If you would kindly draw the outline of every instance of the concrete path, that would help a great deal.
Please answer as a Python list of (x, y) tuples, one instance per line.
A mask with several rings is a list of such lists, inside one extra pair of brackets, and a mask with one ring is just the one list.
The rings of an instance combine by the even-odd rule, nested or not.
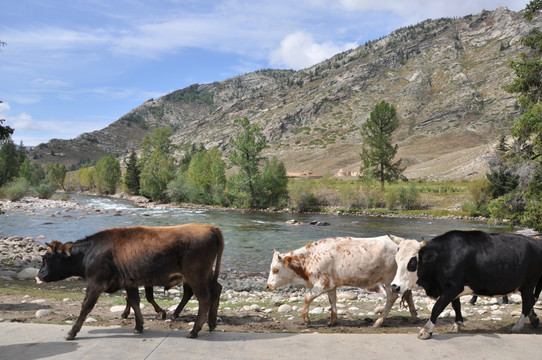
[(175, 330), (169, 331), (147, 330), (141, 335), (133, 335), (130, 329), (117, 327), (93, 327), (85, 325), (74, 341), (67, 341), (63, 339), (70, 326), (11, 323), (0, 323), (0, 359), (14, 360), (19, 359), (101, 359), (154, 359), (158, 360), (177, 359), (187, 360), (194, 359), (308, 359), (312, 360), (377, 359), (481, 359), (538, 359), (542, 357), (542, 335), (464, 334), (437, 334), (430, 340), (424, 341), (418, 340), (414, 334), (319, 334), (231, 333), (202, 331), (198, 339), (187, 339), (188, 332)]

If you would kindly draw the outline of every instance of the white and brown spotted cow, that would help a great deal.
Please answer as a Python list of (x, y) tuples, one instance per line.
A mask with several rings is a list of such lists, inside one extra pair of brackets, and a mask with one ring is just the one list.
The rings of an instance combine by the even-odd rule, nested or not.
[[(373, 288), (379, 284), (384, 284), (387, 299), (384, 310), (373, 326), (380, 327), (399, 295), (391, 291), (391, 283), (395, 275), (397, 268), (395, 257), (398, 247), (387, 235), (373, 238), (363, 238), (341, 237), (324, 239), (308, 244), (301, 248), (281, 254), (275, 250), (266, 287), (272, 290), (277, 287), (292, 284), (302, 284), (309, 290), (305, 297), (305, 302), (302, 314), (305, 322), (309, 323), (308, 311), (310, 303), (317, 297), (326, 291), (331, 305), (331, 312), (330, 325), (335, 322), (337, 315), (336, 302), (337, 298), (336, 288), (342, 286), (352, 286), (362, 288)], [(410, 292), (403, 299), (407, 301), (412, 317), (415, 321), (417, 316)]]

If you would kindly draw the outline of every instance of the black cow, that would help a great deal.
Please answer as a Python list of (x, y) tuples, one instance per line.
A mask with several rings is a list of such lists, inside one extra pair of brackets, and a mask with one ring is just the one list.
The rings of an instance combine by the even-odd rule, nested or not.
[(82, 304), (80, 315), (66, 337), (67, 340), (73, 340), (102, 292), (112, 293), (122, 289), (126, 290), (128, 304), (134, 310), (136, 323), (134, 333), (141, 333), (143, 329), (143, 320), (139, 305), (139, 286), (163, 286), (167, 288), (181, 283), (187, 284), (200, 303), (194, 327), (191, 331), (189, 337), (195, 338), (202, 327), (207, 316), (210, 330), (216, 328), (218, 306), (222, 286), (217, 282), (224, 245), (224, 241), (221, 231), (216, 227), (206, 224), (187, 224), (178, 226), (162, 227), (135, 227), (108, 229), (74, 242), (61, 243), (57, 241), (48, 244), (48, 249), (43, 258), (43, 264), (37, 276), (37, 282), (48, 282), (61, 280), (71, 276), (80, 276), (87, 280), (86, 296)]
[(479, 231), (452, 231), (436, 237), (427, 243), (414, 240), (395, 239), (399, 246), (396, 260), (398, 267), (397, 273), (392, 283), (392, 289), (397, 292), (407, 291), (417, 284), (423, 287), (428, 296), (438, 299), (432, 310), (430, 319), (422, 329), (417, 338), (427, 339), (431, 337), (437, 318), (451, 301), (455, 314), (455, 321), (452, 331), (458, 331), (463, 324), (459, 296), (470, 294), (486, 296), (502, 296), (519, 290), (522, 297), (522, 314), (511, 330), (518, 333), (522, 330), (527, 316), (535, 328), (539, 321), (533, 309), (541, 288), (539, 281), (542, 275), (542, 241), (515, 234), (492, 234)]

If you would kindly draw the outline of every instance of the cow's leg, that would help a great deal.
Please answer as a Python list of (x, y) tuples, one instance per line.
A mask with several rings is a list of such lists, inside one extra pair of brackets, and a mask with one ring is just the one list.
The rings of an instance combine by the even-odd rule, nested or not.
[(183, 296), (181, 301), (177, 307), (172, 315), (172, 319), (174, 319), (178, 318), (180, 313), (184, 308), (192, 296), (194, 294), (192, 289), (187, 283), (183, 283)]
[[(130, 313), (131, 308), (127, 301), (126, 300), (126, 305), (125, 309), (121, 315), (122, 320), (123, 319), (127, 319)], [(127, 298), (125, 299), (127, 300)]]
[(337, 295), (336, 288), (332, 288), (334, 289), (328, 291), (327, 293), (329, 301), (331, 305), (331, 314), (330, 319), (328, 323), (329, 326), (334, 324), (336, 320), (337, 316)]
[(446, 307), (451, 302), (460, 294), (461, 290), (455, 290), (447, 289), (444, 294), (440, 296), (433, 307), (431, 314), (430, 319), (423, 327), (418, 335), (418, 339), (425, 340), (431, 338), (436, 321), (438, 317)]
[(91, 311), (95, 305), (102, 291), (98, 289), (94, 289), (89, 286), (86, 291), (85, 297), (82, 304), (81, 309), (79, 316), (69, 332), (65, 338), (68, 340), (73, 340), (77, 334), (80, 330), (86, 318)]
[(539, 324), (539, 319), (536, 314), (534, 310), (534, 305), (531, 309), (529, 316), (529, 320), (531, 324), (534, 328), (537, 328)]
[(457, 298), (452, 301), (452, 306), (455, 312), (455, 321), (450, 331), (455, 332), (459, 332), (462, 328), (464, 323), (463, 320), (461, 312), (460, 298)]
[(534, 287), (528, 286), (520, 288), (520, 291), (522, 299), (522, 313), (516, 323), (512, 328), (511, 332), (517, 333), (521, 332), (525, 324), (525, 320), (528, 316), (530, 318), (531, 311), (534, 305), (535, 301)]
[(214, 285), (213, 285), (211, 302), (210, 307), (208, 321), (208, 323), (210, 331), (212, 331), (216, 328), (217, 324), (217, 318), (218, 310), (222, 288), (222, 285), (217, 282), (216, 281)]
[(161, 308), (155, 301), (154, 298), (153, 287), (151, 286), (146, 286), (145, 289), (145, 295), (146, 299), (153, 307), (155, 311), (160, 317), (163, 320), (167, 319), (166, 318), (166, 311)]
[(375, 322), (373, 325), (373, 327), (377, 328), (381, 326), (384, 320), (388, 315), (391, 309), (391, 308), (397, 299), (399, 295), (397, 292), (393, 292), (391, 289), (391, 284), (388, 284), (383, 287), (385, 287), (386, 297), (386, 303), (381, 315)]
[(135, 334), (141, 334), (143, 331), (143, 318), (140, 307), (140, 299), (139, 292), (137, 287), (129, 287), (131, 288), (126, 288), (127, 300), (128, 303), (134, 311), (135, 317), (135, 321), (136, 323), (134, 331)]
[(401, 303), (406, 307), (405, 305), (405, 301), (409, 309), (411, 316), (411, 321), (416, 323), (417, 319), (417, 313), (415, 305), (413, 301), (413, 297), (412, 292), (411, 290), (407, 290), (403, 295), (401, 299)]
[[(310, 324), (310, 319), (308, 314), (309, 310), (310, 303), (317, 297), (323, 293), (329, 290), (329, 286), (328, 288), (325, 287), (321, 284), (317, 283), (309, 292), (305, 295), (305, 299), (304, 306), (302, 310), (302, 315), (303, 319), (306, 324)], [(326, 280), (328, 279), (327, 277)]]
[(208, 316), (211, 300), (211, 296), (210, 281), (206, 281), (204, 285), (196, 287), (192, 285), (191, 286), (198, 301), (199, 305), (198, 313), (196, 317), (195, 323), (188, 337), (191, 338), (196, 338), (199, 332), (202, 328)]

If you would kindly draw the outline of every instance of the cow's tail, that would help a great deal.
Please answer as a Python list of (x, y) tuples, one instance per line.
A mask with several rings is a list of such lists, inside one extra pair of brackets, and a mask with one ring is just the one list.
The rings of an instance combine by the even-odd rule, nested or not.
[(224, 248), (224, 239), (223, 235), (221, 231), (218, 227), (214, 227), (214, 231), (217, 242), (217, 255), (215, 268), (213, 278), (213, 283), (217, 283), (219, 275), (220, 272), (221, 260)]

